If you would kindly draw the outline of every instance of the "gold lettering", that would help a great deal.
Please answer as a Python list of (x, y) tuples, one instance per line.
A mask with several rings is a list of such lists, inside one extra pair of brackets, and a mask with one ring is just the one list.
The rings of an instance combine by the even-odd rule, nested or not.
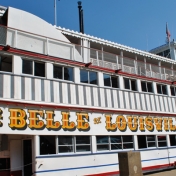
[(156, 127), (157, 131), (162, 131), (162, 125), (163, 119), (161, 118), (154, 118), (154, 120)]
[(119, 117), (118, 115), (116, 119), (117, 127), (120, 131), (124, 131), (125, 130), (127, 125), (125, 117), (121, 115), (119, 115)]
[(106, 127), (105, 128), (109, 131), (113, 131), (117, 129), (117, 125), (115, 123), (111, 123), (111, 119), (112, 119), (111, 115), (105, 115), (106, 121)]
[(73, 122), (69, 122), (69, 116), (70, 118), (69, 112), (64, 112), (60, 113), (62, 114), (62, 128), (65, 129), (71, 130), (75, 128), (75, 123)]
[(128, 122), (128, 126), (131, 131), (136, 131), (138, 126), (138, 121), (137, 123), (138, 120), (136, 116), (132, 117), (133, 116), (127, 116)]
[(38, 116), (42, 117), (43, 119), (44, 117), (43, 118), (44, 114), (43, 111), (37, 110), (28, 110), (29, 115), (29, 119), (28, 117), (29, 121), (29, 123), (28, 127), (32, 129), (41, 129), (45, 127), (45, 125), (43, 121), (41, 119), (40, 121)]
[(60, 122), (58, 121), (54, 122), (54, 112), (52, 111), (46, 111), (46, 128), (49, 129), (58, 129), (60, 126)]
[(139, 119), (139, 128), (141, 131), (145, 131), (144, 124), (144, 118), (140, 116)]
[(173, 125), (173, 121), (172, 118), (169, 118), (169, 125), (170, 131), (175, 131), (175, 125)]
[(165, 131), (169, 131), (168, 120), (168, 118), (164, 118), (164, 129)]
[(153, 131), (154, 127), (152, 120), (153, 120), (152, 117), (149, 116), (145, 118), (146, 129), (149, 131)]
[(90, 126), (88, 122), (85, 122), (84, 118), (85, 119), (88, 121), (89, 121), (89, 117), (87, 113), (76, 113), (77, 117), (77, 129), (82, 130), (87, 130)]
[(9, 109), (10, 115), (9, 120), (10, 118), (10, 123), (8, 124), (10, 128), (15, 129), (21, 129), (21, 130), (25, 128), (26, 128), (27, 124), (26, 123), (26, 112), (24, 110), (20, 109)]

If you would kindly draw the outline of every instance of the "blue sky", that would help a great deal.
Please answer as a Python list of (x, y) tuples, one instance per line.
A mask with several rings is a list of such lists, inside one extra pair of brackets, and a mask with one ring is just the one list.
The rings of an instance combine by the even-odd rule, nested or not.
[[(108, 40), (139, 49), (144, 50), (149, 50), (165, 43), (166, 35), (166, 22), (168, 22), (168, 27), (171, 34), (171, 40), (176, 38), (176, 0), (82, 0), (82, 4), (84, 12), (84, 27), (85, 33), (90, 35)], [(21, 9), (29, 12), (42, 18), (48, 22), (54, 25), (54, 0), (1, 0), (1, 6), (9, 6)], [(79, 31), (79, 26), (77, 0), (57, 0), (57, 25), (62, 27), (76, 31)]]

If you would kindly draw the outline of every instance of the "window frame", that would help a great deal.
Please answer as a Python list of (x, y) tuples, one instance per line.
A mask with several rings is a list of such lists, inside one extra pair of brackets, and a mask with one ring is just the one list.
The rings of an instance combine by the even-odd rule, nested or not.
[[(151, 82), (141, 80), (141, 91), (143, 92), (154, 93), (153, 87), (153, 83)], [(148, 88), (148, 84), (151, 84), (152, 91), (149, 91)], [(146, 91), (143, 90), (143, 88), (142, 83), (146, 83), (145, 84)]]
[[(98, 86), (98, 72), (85, 69), (80, 69), (80, 83), (83, 84), (88, 84), (96, 86)], [(86, 71), (88, 75), (87, 80), (88, 78), (88, 82), (86, 83), (81, 81), (81, 71)], [(96, 84), (91, 83), (90, 80), (90, 72), (96, 73)]]
[[(46, 62), (44, 62), (36, 60), (32, 60), (24, 58), (22, 58), (22, 74), (27, 75), (35, 76), (36, 77), (46, 78)], [(44, 76), (39, 76), (35, 75), (35, 63), (39, 63), (44, 64)], [(31, 74), (27, 73), (23, 73), (23, 62), (24, 60), (29, 61), (33, 62), (32, 63), (32, 69), (31, 67), (32, 73)]]
[[(168, 95), (167, 85), (163, 84), (156, 84), (157, 94), (164, 95)], [(166, 94), (163, 93), (163, 87), (167, 88), (166, 89)], [(160, 86), (161, 93), (158, 92), (158, 87)]]
[[(120, 88), (119, 83), (119, 76), (111, 75), (104, 73), (103, 72), (103, 77), (104, 87), (118, 88)], [(105, 85), (105, 80), (104, 76), (107, 75), (110, 77), (110, 85), (111, 86)], [(116, 78), (117, 82), (117, 87), (113, 87), (112, 82), (112, 78)]]
[[(176, 96), (176, 87), (172, 86), (170, 86), (170, 94), (171, 96)], [(172, 89), (171, 91), (172, 87), (174, 91), (174, 95), (172, 93)]]
[[(137, 80), (136, 79), (132, 79), (125, 77), (123, 77), (123, 81), (124, 87), (125, 90), (138, 91), (137, 84)], [(128, 80), (129, 84), (129, 89), (125, 87), (125, 80)], [(132, 81), (136, 82), (135, 83), (135, 90), (132, 89)]]
[[(53, 64), (53, 79), (55, 79), (59, 80), (57, 79), (71, 82), (74, 82), (74, 68), (69, 66), (59, 65), (60, 64), (56, 65), (58, 64)], [(65, 76), (64, 72), (65, 68), (71, 68), (72, 70), (72, 80), (69, 80), (65, 79)], [(54, 68), (56, 67), (61, 67), (62, 69), (62, 78), (56, 78), (54, 74), (55, 69)]]

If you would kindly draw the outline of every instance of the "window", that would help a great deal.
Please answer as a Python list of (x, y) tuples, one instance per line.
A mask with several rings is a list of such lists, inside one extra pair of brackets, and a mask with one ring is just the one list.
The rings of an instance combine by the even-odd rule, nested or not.
[(22, 62), (22, 73), (27, 74), (33, 75), (36, 76), (45, 77), (45, 64), (44, 62), (40, 62), (28, 60), (23, 59)]
[(132, 79), (126, 78), (124, 78), (124, 85), (125, 89), (129, 89), (135, 91), (137, 91), (136, 82), (137, 81)]
[(0, 55), (0, 71), (11, 72), (12, 72), (12, 56), (4, 55)]
[(172, 96), (176, 96), (176, 87), (172, 87), (171, 85), (170, 89), (171, 93)]
[(176, 135), (169, 135), (170, 141), (170, 145), (172, 146), (176, 146)]
[(158, 84), (157, 85), (157, 93), (159, 94), (163, 94), (167, 95), (167, 90), (166, 85)]
[(153, 135), (146, 135), (148, 136), (144, 135), (139, 135), (138, 137), (137, 135), (138, 141), (138, 145), (139, 149), (146, 148), (156, 147), (156, 145), (155, 136)]
[(167, 145), (166, 136), (157, 136), (158, 143), (158, 147), (167, 147)]
[(141, 87), (143, 92), (153, 92), (152, 83), (150, 82), (141, 81)]
[(104, 80), (104, 86), (107, 86), (115, 88), (119, 88), (119, 84), (118, 77), (116, 76), (112, 76), (107, 74), (103, 74)]
[(97, 85), (97, 73), (96, 72), (84, 70), (82, 70), (84, 69), (80, 70), (80, 81), (83, 83), (93, 84)]
[(133, 137), (131, 136), (98, 136), (96, 137), (97, 145), (97, 151), (110, 150), (110, 151), (114, 150), (118, 150), (131, 149), (133, 148)]
[(90, 136), (58, 136), (58, 153), (71, 153), (86, 152), (91, 151)]
[(57, 154), (56, 153), (55, 136), (40, 136), (40, 155)]
[(66, 80), (71, 81), (73, 81), (73, 68), (72, 67), (68, 67), (58, 66), (54, 65), (53, 76), (54, 78)]

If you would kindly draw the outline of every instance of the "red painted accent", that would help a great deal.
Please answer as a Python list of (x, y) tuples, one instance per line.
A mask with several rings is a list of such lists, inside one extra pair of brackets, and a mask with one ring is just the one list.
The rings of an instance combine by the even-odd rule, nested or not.
[(30, 107), (36, 107), (41, 108), (42, 105), (42, 108), (46, 108), (57, 109), (71, 110), (85, 112), (83, 111), (89, 112), (87, 111), (93, 112), (110, 113), (128, 114), (133, 115), (148, 115), (164, 117), (172, 117), (176, 116), (176, 114), (175, 113), (171, 114), (163, 113), (144, 112), (125, 111), (119, 110), (110, 110), (98, 108), (86, 108), (69, 106), (55, 105), (44, 104), (26, 103), (27, 102), (21, 103), (13, 101), (0, 100), (0, 104), (15, 106), (19, 105), (18, 106)]
[(10, 176), (22, 176), (22, 171), (20, 170), (16, 171), (12, 171), (10, 172)]
[(92, 65), (92, 62), (88, 62), (90, 63), (85, 64), (85, 67), (88, 67)]
[[(8, 51), (9, 53), (14, 54), (21, 55), (29, 57), (32, 57), (45, 60), (52, 61), (59, 63), (68, 64), (74, 66), (84, 67), (85, 65), (86, 64), (77, 61), (69, 60), (61, 58), (45, 55), (37, 53), (26, 51), (21, 50), (12, 48), (11, 47)], [(153, 81), (172, 85), (172, 81), (164, 80), (162, 80), (154, 78), (132, 74), (120, 71), (119, 70), (118, 74), (124, 76), (130, 77), (133, 78), (137, 78), (142, 79), (148, 81)], [(90, 69), (94, 69), (98, 71), (101, 71), (110, 73), (114, 73), (115, 71), (115, 70), (102, 67), (98, 66), (90, 65), (89, 67)], [(4, 47), (0, 46), (0, 50), (3, 50), (3, 48)]]

